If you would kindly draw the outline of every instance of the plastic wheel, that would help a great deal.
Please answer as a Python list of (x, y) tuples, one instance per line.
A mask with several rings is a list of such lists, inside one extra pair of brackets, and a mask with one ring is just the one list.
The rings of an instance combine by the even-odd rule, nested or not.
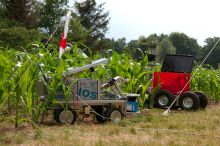
[(205, 109), (207, 107), (208, 103), (208, 98), (203, 92), (197, 91), (193, 93), (195, 93), (199, 98), (200, 102), (200, 107), (201, 109)]
[(108, 117), (111, 122), (113, 123), (117, 123), (121, 121), (122, 119), (122, 114), (120, 110), (118, 109), (114, 109), (112, 110), (111, 110)]
[(62, 124), (66, 123), (69, 124), (73, 124), (76, 120), (76, 112), (74, 111), (68, 110), (58, 109), (54, 109), (54, 120), (59, 123)]
[(195, 110), (199, 108), (199, 97), (194, 93), (189, 91), (187, 92), (186, 92), (181, 95), (180, 94), (179, 100), (179, 104), (182, 109), (187, 110)]
[(154, 100), (156, 106), (160, 108), (165, 108), (170, 106), (174, 99), (174, 97), (169, 91), (163, 90), (159, 90), (157, 94), (155, 95)]

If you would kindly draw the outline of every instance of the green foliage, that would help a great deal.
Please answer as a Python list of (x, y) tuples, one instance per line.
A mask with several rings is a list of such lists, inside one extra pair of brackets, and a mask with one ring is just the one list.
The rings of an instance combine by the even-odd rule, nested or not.
[(220, 72), (219, 70), (215, 70), (210, 66), (206, 66), (206, 68), (195, 68), (193, 75), (195, 71), (196, 73), (192, 80), (191, 85), (192, 90), (197, 91), (202, 91), (208, 95), (210, 99), (214, 100), (215, 101), (219, 101), (220, 97)]
[(138, 39), (139, 47), (143, 50), (147, 48), (148, 43), (159, 43), (160, 41), (159, 35), (158, 37), (157, 34), (152, 34), (147, 37), (143, 36), (140, 36)]
[(105, 52), (113, 49), (114, 47), (114, 39), (104, 38), (102, 38), (99, 42), (98, 40), (97, 47), (99, 51), (100, 49), (100, 52)]
[(0, 46), (4, 47), (15, 48), (20, 50), (22, 49), (18, 47), (22, 47), (25, 46), (31, 42), (38, 40), (39, 40), (39, 38), (38, 31), (34, 29), (28, 30), (24, 27), (13, 27), (11, 28), (4, 28), (0, 29)]
[(8, 0), (3, 3), (3, 4), (5, 8), (5, 15), (8, 19), (13, 20), (14, 20), (25, 25), (26, 27), (30, 28), (34, 28), (38, 25), (40, 14), (39, 5), (38, 1), (32, 0)]
[(119, 53), (121, 53), (125, 51), (126, 45), (126, 38), (124, 37), (122, 38), (117, 39), (114, 43), (114, 50)]
[[(108, 17), (109, 13), (108, 12), (104, 12), (104, 3), (97, 5), (96, 1), (94, 0), (86, 0), (82, 2), (77, 2), (75, 3), (75, 7), (77, 11), (77, 13), (81, 21), (82, 26), (87, 30), (89, 31), (89, 36), (87, 37), (86, 44), (88, 46), (91, 48), (93, 48), (98, 44), (96, 44), (99, 39), (103, 38), (108, 29), (109, 20), (111, 20)], [(94, 51), (96, 51), (95, 49)]]
[(79, 18), (76, 17), (75, 19), (71, 19), (70, 23), (69, 30), (68, 40), (74, 42), (81, 43), (85, 43), (89, 34), (89, 31), (84, 28), (81, 23)]
[(127, 43), (127, 51), (130, 55), (134, 54), (136, 48), (137, 50), (138, 46), (138, 41), (136, 40), (131, 40), (131, 41)]
[[(199, 58), (201, 62), (214, 46), (218, 40), (220, 38), (216, 37), (213, 37), (215, 38), (209, 38), (205, 40), (205, 44), (206, 43), (202, 49), (200, 50), (200, 54)], [(219, 59), (220, 51), (220, 44), (218, 44), (210, 55), (205, 62), (205, 63), (210, 65), (215, 68), (218, 68), (218, 64), (220, 63), (220, 57)]]
[(10, 91), (10, 89), (12, 86), (12, 79), (11, 79), (12, 77), (15, 64), (12, 62), (11, 58), (6, 55), (8, 54), (4, 54), (5, 52), (0, 50), (0, 71), (1, 75), (0, 82), (0, 107), (2, 107), (2, 106), (5, 102), (6, 101)]
[(0, 18), (0, 27), (1, 29), (5, 29), (9, 28), (22, 26), (22, 24), (16, 21), (5, 18)]
[(47, 32), (49, 32), (49, 34), (53, 34), (52, 33), (59, 24), (60, 22), (61, 17), (65, 15), (67, 11), (66, 9), (67, 7), (68, 0), (44, 0), (41, 4), (41, 21), (40, 26), (46, 29)]
[(167, 38), (163, 38), (161, 42), (160, 43), (160, 44), (157, 48), (157, 61), (161, 63), (162, 63), (166, 54), (175, 54), (176, 50), (177, 49), (173, 46), (171, 41), (166, 37)]
[[(217, 37), (211, 38), (207, 38), (203, 47), (199, 46), (196, 39), (190, 37), (183, 33), (174, 32), (169, 35), (163, 34), (160, 35), (154, 34), (147, 36), (140, 36), (137, 40), (133, 40), (126, 44), (126, 38), (123, 37), (116, 40), (104, 37), (108, 29), (109, 19), (109, 12), (104, 10), (105, 3), (97, 4), (95, 0), (86, 0), (81, 2), (77, 1), (73, 6), (77, 13), (72, 13), (72, 17), (69, 28), (69, 34), (67, 40), (69, 42), (77, 42), (82, 49), (86, 48), (85, 45), (92, 49), (93, 54), (95, 52), (109, 50), (111, 49), (119, 53), (123, 53), (125, 52), (137, 60), (141, 60), (143, 55), (149, 53), (149, 43), (157, 44), (157, 61), (162, 62), (165, 53), (173, 53), (176, 47), (176, 54), (190, 54), (196, 56), (196, 63), (201, 62), (213, 46), (217, 40)], [(37, 30), (40, 30), (47, 34), (42, 38), (48, 39), (51, 34), (58, 28), (50, 43), (58, 44), (63, 27), (61, 19), (65, 16), (67, 9), (73, 9), (68, 6), (68, 0), (44, 0), (40, 1), (32, 0), (4, 0), (0, 2), (0, 46), (8, 48), (22, 47), (26, 47), (26, 45), (33, 41), (39, 41), (42, 37), (42, 32)], [(220, 61), (218, 56), (220, 55), (219, 50), (219, 44), (210, 56), (205, 63), (211, 65), (215, 68), (217, 68)], [(54, 49), (54, 45), (49, 47)]]
[[(158, 44), (158, 61), (162, 61), (165, 53), (174, 53), (176, 46), (177, 53), (186, 54), (199, 55), (198, 59), (201, 60), (213, 46), (218, 38), (211, 38), (207, 39), (204, 48), (200, 48), (195, 39), (189, 37), (181, 33), (172, 33), (169, 37), (166, 35), (159, 35), (153, 34), (147, 37), (142, 36), (137, 40), (133, 40), (127, 44), (125, 38), (121, 38), (116, 40), (112, 39), (104, 38), (109, 21), (108, 12), (104, 12), (103, 5), (105, 4), (97, 5), (95, 0), (87, 0), (80, 3), (76, 1), (75, 6), (78, 13), (74, 15), (70, 22), (68, 40), (68, 42), (74, 42), (73, 47), (63, 55), (61, 59), (58, 58), (57, 45), (49, 44), (47, 48), (41, 44), (37, 43), (40, 47), (33, 46), (28, 44), (33, 41), (38, 41), (41, 37), (40, 32), (34, 29), (26, 29), (28, 28), (37, 27), (38, 19), (38, 9), (39, 5), (35, 8), (36, 12), (27, 17), (27, 14), (32, 6), (28, 5), (26, 10), (25, 2), (35, 2), (30, 0), (20, 2), (20, 0), (13, 3), (22, 6), (16, 9), (16, 5), (12, 5), (12, 0), (6, 5), (0, 7), (0, 16), (0, 46), (2, 47), (0, 51), (0, 73), (2, 77), (0, 80), (0, 108), (8, 107), (9, 113), (13, 115), (16, 128), (22, 122), (29, 122), (35, 125), (42, 111), (52, 104), (59, 102), (54, 98), (58, 90), (62, 91), (65, 97), (67, 103), (71, 88), (72, 83), (66, 83), (66, 78), (61, 74), (69, 67), (75, 67), (82, 66), (89, 63), (93, 60), (100, 58), (99, 54), (95, 54), (85, 57), (78, 47), (88, 48), (82, 44), (86, 44), (91, 48), (96, 47), (95, 51), (103, 49), (113, 49), (112, 55), (107, 54), (109, 60), (108, 64), (99, 66), (96, 71), (92, 74), (86, 71), (76, 75), (76, 78), (93, 78), (98, 79), (104, 82), (119, 75), (120, 76), (129, 80), (121, 85), (122, 91), (129, 93), (136, 93), (140, 91), (139, 105), (143, 107), (147, 97), (146, 92), (151, 86), (152, 74), (156, 68), (148, 67), (148, 59), (147, 55), (150, 42)], [(218, 101), (220, 96), (219, 75), (219, 71), (210, 67), (208, 68), (196, 68), (198, 71), (192, 82), (192, 90), (199, 91), (203, 91), (209, 95), (212, 100)], [(41, 3), (41, 27), (51, 34), (60, 23), (60, 18), (66, 14), (67, 4), (68, 0), (46, 0)], [(49, 80), (45, 85), (48, 90), (48, 95), (45, 102), (38, 102), (39, 96), (36, 90), (36, 85), (38, 81), (44, 80), (44, 77), (50, 77)], [(219, 45), (206, 63), (217, 66), (219, 53)], [(8, 19), (3, 16), (4, 12), (12, 9), (14, 8), (13, 12), (7, 16), (13, 20)], [(59, 29), (52, 41), (58, 44), (57, 38), (61, 34)], [(133, 59), (135, 53), (138, 52), (136, 57), (140, 59), (138, 62)], [(21, 16), (16, 15), (19, 11), (21, 11)], [(34, 17), (37, 21), (31, 21)], [(158, 91), (157, 87), (153, 95)], [(28, 46), (24, 49), (22, 46)], [(39, 53), (44, 55), (40, 57)], [(14, 50), (9, 49), (14, 48)]]
[(196, 39), (188, 37), (186, 34), (182, 33), (174, 32), (175, 33), (171, 33), (170, 36), (169, 35), (171, 41), (173, 45), (176, 49), (176, 53), (179, 54), (183, 54), (196, 55), (198, 50), (201, 47), (198, 44)]
[[(39, 119), (40, 113), (50, 105), (49, 103), (57, 103), (55, 96), (58, 90), (62, 91), (66, 98), (66, 103), (68, 102), (68, 98), (71, 91), (71, 86), (75, 80), (72, 82), (67, 84), (66, 79), (61, 73), (69, 67), (76, 67), (88, 64), (88, 60), (94, 60), (99, 58), (99, 55), (94, 55), (86, 58), (83, 56), (78, 48), (76, 43), (70, 50), (63, 54), (61, 59), (58, 58), (58, 53), (55, 49), (51, 55), (42, 45), (33, 53), (22, 52), (13, 50), (0, 50), (0, 72), (2, 76), (0, 80), (0, 108), (7, 106), (12, 112), (10, 113), (15, 113), (15, 126), (18, 127), (21, 122), (30, 122), (34, 126), (38, 119)], [(130, 93), (136, 93), (139, 89), (141, 96), (139, 99), (139, 105), (143, 107), (145, 101), (148, 97), (145, 93), (151, 86), (152, 73), (158, 68), (147, 67), (148, 61), (147, 56), (143, 56), (142, 60), (138, 62), (133, 60), (128, 54), (118, 54), (117, 52), (113, 52), (111, 57), (109, 57), (109, 61), (107, 65), (103, 66), (99, 66), (95, 72), (91, 74), (87, 71), (85, 71), (77, 75), (76, 78), (94, 78), (105, 82), (114, 77), (120, 76), (128, 80), (128, 82), (122, 84), (121, 87), (123, 92)], [(213, 100), (218, 101), (220, 96), (219, 75), (219, 71), (210, 67), (208, 68), (195, 68), (199, 70), (192, 80), (191, 88), (195, 91), (203, 91)], [(47, 100), (43, 103), (38, 101), (39, 96), (36, 91), (36, 85), (39, 80), (43, 80), (43, 74), (51, 81), (45, 84), (48, 90)], [(6, 104), (7, 100), (11, 104)], [(39, 66), (41, 66), (41, 71), (39, 70)], [(43, 56), (38, 53), (44, 54)], [(156, 90), (152, 93), (155, 94)]]
[[(25, 52), (22, 52), (11, 50), (0, 51), (2, 52), (0, 54), (6, 54), (0, 56), (1, 60), (0, 65), (1, 73), (4, 78), (1, 78), (0, 83), (0, 96), (1, 94), (0, 103), (0, 107), (6, 106), (6, 101), (13, 102), (8, 106), (15, 114), (15, 127), (18, 127), (20, 122), (31, 122), (34, 126), (37, 121), (39, 117), (41, 112), (51, 103), (57, 103), (55, 96), (58, 90), (62, 91), (66, 98), (66, 103), (67, 103), (71, 88), (71, 86), (67, 86), (66, 79), (62, 76), (63, 71), (67, 69), (67, 67), (73, 67), (82, 66), (88, 63), (88, 59), (91, 60), (97, 59), (100, 57), (98, 55), (90, 56), (89, 58), (85, 58), (78, 49), (76, 43), (69, 52), (64, 53), (61, 59), (58, 59), (58, 53), (56, 50), (51, 54), (42, 46), (36, 50), (33, 54)], [(128, 79), (128, 82), (122, 85), (122, 90), (125, 92), (136, 93), (139, 88), (139, 85), (143, 85), (142, 86), (145, 91), (150, 85), (150, 77), (149, 74), (153, 73), (146, 68), (148, 60), (146, 55), (143, 60), (139, 62), (134, 61), (129, 55), (123, 54), (121, 55), (115, 52), (114, 51), (112, 55), (109, 59), (109, 63), (105, 66), (99, 66), (96, 72), (92, 74), (86, 71), (78, 75), (77, 78), (88, 78), (90, 77), (104, 81), (106, 81), (113, 77), (120, 76), (124, 78)], [(39, 102), (38, 99), (39, 97), (36, 91), (36, 86), (38, 81), (44, 79), (42, 75), (50, 76), (49, 81), (51, 82), (45, 83), (48, 90), (48, 94), (46, 102)], [(142, 93), (144, 99), (140, 99), (144, 102), (146, 98)], [(42, 66), (40, 71), (38, 66)], [(37, 55), (40, 53), (45, 55)], [(68, 85), (72, 84), (73, 83), (68, 83)]]

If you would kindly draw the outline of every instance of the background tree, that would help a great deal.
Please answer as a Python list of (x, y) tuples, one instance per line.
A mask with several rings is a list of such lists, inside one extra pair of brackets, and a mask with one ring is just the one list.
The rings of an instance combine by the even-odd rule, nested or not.
[[(205, 64), (209, 64), (213, 66), (214, 68), (218, 68), (218, 64), (220, 63), (220, 45), (219, 43), (210, 55), (205, 62)], [(200, 62), (201, 62), (213, 47), (218, 40), (220, 38), (216, 37), (213, 37), (215, 38), (208, 38), (205, 40), (205, 44), (203, 48), (201, 50), (201, 55)]]
[(76, 2), (75, 5), (76, 10), (78, 15), (81, 20), (81, 23), (84, 28), (89, 31), (89, 34), (87, 38), (86, 45), (89, 47), (93, 48), (94, 52), (98, 50), (95, 48), (97, 45), (98, 40), (104, 38), (106, 31), (107, 33), (109, 21), (110, 20), (108, 17), (109, 13), (108, 12), (104, 12), (104, 7), (103, 9), (104, 4), (105, 3), (103, 3), (99, 5), (94, 1), (96, 0), (86, 0), (82, 2)]
[[(20, 47), (25, 47), (30, 43), (33, 41), (38, 41), (40, 36), (38, 31), (36, 29), (38, 25), (39, 19), (39, 3), (35, 0), (4, 0), (0, 2), (0, 11), (1, 9), (0, 16), (0, 45), (1, 47), (5, 47), (9, 49), (11, 48), (18, 49), (23, 51), (24, 50)], [(31, 28), (36, 28), (34, 29)]]
[(200, 47), (198, 44), (196, 39), (188, 37), (186, 34), (182, 33), (174, 32), (175, 33), (171, 33), (169, 37), (173, 45), (176, 49), (176, 53), (179, 54), (183, 54), (196, 55)]
[(176, 49), (173, 45), (171, 41), (170, 41), (168, 37), (165, 37), (165, 39), (164, 37), (157, 48), (157, 54), (156, 58), (157, 62), (158, 62), (162, 63), (166, 54), (175, 54), (176, 50)]
[(40, 38), (38, 37), (40, 36), (38, 31), (35, 29), (27, 29), (24, 27), (12, 27), (10, 28), (4, 28), (0, 29), (0, 45), (1, 47), (5, 47), (11, 49), (11, 48), (16, 49), (23, 51), (24, 50), (20, 47), (25, 47), (30, 43), (34, 41), (39, 41)]
[(51, 34), (59, 24), (61, 21), (61, 17), (65, 15), (67, 11), (66, 7), (67, 9), (68, 0), (44, 0), (41, 4), (41, 21), (40, 26), (46, 30), (49, 34)]
[[(153, 33), (155, 34), (151, 34), (146, 38), (146, 42), (149, 43), (159, 43), (160, 42), (160, 38), (157, 34)], [(139, 37), (139, 39), (140, 39), (140, 38)]]
[(138, 48), (142, 50), (142, 51), (146, 53), (148, 44), (148, 40), (147, 37), (143, 36), (140, 36), (138, 39)]
[(32, 28), (37, 27), (40, 19), (39, 20), (40, 13), (39, 4), (37, 0), (6, 0), (1, 3), (5, 6), (1, 6), (4, 8), (5, 8), (5, 15), (8, 19), (16, 21), (22, 24), (28, 28)]
[(136, 40), (131, 40), (131, 41), (127, 43), (127, 46), (126, 51), (129, 55), (134, 56), (132, 55), (136, 52), (135, 51), (138, 47), (138, 41)]
[(39, 27), (41, 19), (40, 12), (41, 12), (40, 3), (38, 0), (31, 0), (29, 4), (29, 11), (27, 21), (27, 23), (26, 23), (29, 28), (33, 28), (37, 29)]
[(127, 43), (127, 47), (130, 49), (134, 49), (138, 48), (138, 41), (136, 40), (131, 40), (131, 41)]
[(124, 37), (122, 38), (117, 39), (114, 43), (114, 50), (119, 53), (121, 53), (125, 50), (126, 46), (126, 38)]
[(0, 18), (5, 18), (5, 14), (6, 10), (5, 3), (7, 1), (3, 0), (1, 1), (0, 2)]
[(80, 20), (81, 19), (77, 18), (77, 16), (73, 16), (73, 19), (70, 20), (69, 28), (68, 37), (68, 42), (81, 44), (86, 42), (87, 38), (89, 34), (88, 30), (85, 29), (80, 22)]
[(158, 42), (160, 42), (165, 38), (169, 38), (169, 35), (165, 34), (161, 33), (163, 34), (161, 34), (155, 39), (158, 39)]
[(108, 52), (106, 51), (110, 50), (114, 49), (115, 40), (114, 39), (106, 38), (102, 38), (99, 42), (98, 40), (97, 46), (98, 50), (101, 50), (101, 52)]
[(145, 53), (147, 53), (149, 43), (157, 43), (155, 44), (159, 43), (160, 39), (156, 34), (152, 34), (147, 37), (143, 36), (140, 36), (138, 39), (138, 47)]
[(156, 34), (152, 34), (147, 37), (143, 36), (141, 36), (139, 37), (136, 43), (137, 43), (137, 47), (134, 52), (133, 57), (134, 59), (139, 61), (142, 60), (142, 56), (144, 56), (149, 53), (149, 45), (153, 43), (154, 44), (158, 44), (160, 40), (160, 39)]

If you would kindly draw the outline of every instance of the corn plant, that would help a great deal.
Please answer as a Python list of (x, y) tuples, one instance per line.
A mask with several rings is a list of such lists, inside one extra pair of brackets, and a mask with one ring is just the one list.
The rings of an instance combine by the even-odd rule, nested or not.
[[(57, 91), (61, 88), (66, 98), (66, 105), (68, 101), (68, 96), (70, 93), (70, 87), (67, 87), (65, 82), (65, 77), (62, 76), (63, 71), (70, 67), (78, 67), (89, 63), (93, 60), (100, 58), (101, 57), (97, 54), (86, 57), (80, 53), (76, 43), (72, 49), (63, 54), (61, 59), (58, 58), (58, 50), (49, 51), (40, 44), (40, 47), (33, 51), (34, 53), (21, 52), (12, 50), (7, 50), (0, 52), (0, 66), (2, 78), (0, 80), (0, 108), (3, 108), (7, 100), (12, 110), (12, 115), (14, 115), (15, 127), (17, 128), (21, 122), (31, 122), (34, 126), (43, 110), (52, 104), (57, 102), (55, 98)], [(144, 95), (146, 91), (150, 86), (150, 81), (153, 70), (147, 68), (148, 60), (147, 56), (143, 56), (143, 60), (139, 62), (134, 61), (128, 54), (119, 54), (114, 51), (112, 56), (108, 58), (109, 60), (108, 64), (99, 66), (94, 74), (90, 74), (89, 71), (85, 71), (77, 75), (77, 78), (93, 78), (105, 81), (116, 76), (120, 76), (128, 79), (128, 82), (122, 85), (123, 92), (136, 93), (139, 89), (140, 84), (144, 92), (141, 93), (140, 103), (143, 104), (147, 97)], [(38, 102), (39, 96), (36, 91), (36, 84), (40, 79), (46, 80), (46, 87), (48, 91), (48, 94), (46, 102)]]
[(139, 62), (134, 61), (131, 56), (130, 56), (126, 54), (119, 54), (115, 52), (113, 52), (111, 58), (110, 56), (108, 64), (104, 67), (103, 66), (99, 67), (97, 72), (95, 74), (95, 78), (98, 78), (103, 77), (100, 79), (104, 80), (108, 80), (108, 78), (112, 78), (116, 76), (120, 76), (124, 78), (128, 79), (128, 82), (123, 84), (121, 87), (124, 92), (131, 93), (136, 93), (141, 90), (143, 92), (139, 98), (139, 103), (142, 108), (145, 101), (148, 97), (149, 96), (145, 94), (147, 89), (149, 89), (151, 85), (151, 80), (153, 71), (152, 68), (148, 68), (148, 60), (147, 56), (143, 56), (143, 60)]
[(8, 56), (3, 54), (7, 53), (6, 52), (0, 50), (0, 72), (1, 76), (0, 81), (0, 108), (4, 106), (3, 105), (8, 99), (10, 95), (9, 94), (10, 90), (11, 91), (12, 82), (11, 78), (13, 74), (14, 66), (15, 68), (15, 63), (13, 62), (12, 61), (10, 57), (6, 57)]
[(193, 72), (197, 71), (195, 75), (192, 80), (191, 85), (192, 90), (197, 91), (202, 91), (206, 93), (210, 99), (215, 101), (219, 101), (220, 97), (220, 71), (214, 69), (210, 66), (207, 65), (203, 67), (196, 67)]

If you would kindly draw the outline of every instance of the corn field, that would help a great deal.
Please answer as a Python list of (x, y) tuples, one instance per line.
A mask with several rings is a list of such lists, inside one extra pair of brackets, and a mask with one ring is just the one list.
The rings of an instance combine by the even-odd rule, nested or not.
[(216, 70), (211, 67), (212, 66), (205, 65), (203, 68), (195, 67), (193, 74), (195, 73), (194, 77), (192, 79), (191, 85), (191, 89), (195, 91), (202, 91), (206, 93), (210, 99), (210, 100), (217, 101), (215, 102), (219, 101), (220, 97), (220, 70)]
[[(58, 53), (56, 50), (50, 51), (40, 44), (39, 47), (29, 47), (29, 52), (22, 52), (11, 49), (0, 49), (0, 72), (1, 76), (0, 81), (0, 111), (7, 114), (10, 120), (14, 121), (16, 128), (24, 123), (31, 123), (34, 128), (38, 121), (41, 113), (46, 109), (49, 102), (51, 103), (56, 102), (55, 98), (55, 94), (58, 88), (63, 87), (64, 95), (68, 95), (69, 90), (64, 83), (64, 78), (62, 75), (63, 71), (70, 67), (75, 67), (82, 66), (89, 63), (93, 60), (99, 59), (100, 55), (97, 54), (88, 56), (84, 56), (79, 50), (77, 45), (74, 45), (70, 50), (63, 54), (62, 58), (58, 59)], [(142, 90), (139, 100), (140, 107), (142, 106), (147, 98), (145, 95), (146, 90), (151, 87), (151, 83), (152, 73), (159, 70), (160, 67), (152, 67), (148, 66), (148, 57), (144, 55), (142, 60), (138, 62), (134, 60), (127, 54), (119, 54), (114, 51), (111, 55), (107, 54), (101, 56), (109, 59), (108, 64), (97, 67), (95, 72), (91, 74), (90, 72), (84, 72), (78, 75), (78, 78), (94, 78), (103, 81), (107, 81), (111, 78), (118, 76), (128, 79), (128, 82), (121, 86), (123, 92), (128, 93), (137, 93), (141, 86)], [(218, 101), (219, 99), (220, 89), (219, 82), (220, 74), (219, 70), (215, 70), (212, 68), (207, 66), (203, 68), (195, 68), (195, 70), (199, 70), (192, 80), (191, 84), (192, 90), (199, 91), (203, 91), (208, 94), (211, 100)], [(37, 93), (37, 82), (41, 79), (46, 77), (50, 77), (49, 84), (46, 84), (49, 93), (48, 94), (46, 102), (39, 102), (39, 96)]]
[[(16, 51), (12, 49), (8, 50), (4, 49), (0, 50), (0, 59), (1, 57), (0, 66), (1, 75), (0, 84), (0, 105), (1, 111), (8, 113), (10, 118), (14, 121), (16, 127), (23, 123), (30, 122), (35, 126), (42, 111), (46, 109), (49, 102), (51, 103), (56, 102), (55, 95), (57, 89), (61, 87), (64, 92), (64, 95), (68, 95), (70, 92), (64, 83), (64, 78), (62, 75), (63, 71), (69, 67), (75, 67), (82, 66), (89, 63), (93, 60), (99, 59), (101, 57), (97, 54), (88, 56), (85, 57), (78, 49), (76, 44), (72, 49), (63, 54), (62, 58), (58, 59), (58, 52), (55, 50), (49, 52), (44, 46), (30, 48), (29, 53)], [(142, 87), (147, 88), (150, 86), (150, 81), (152, 70), (147, 69), (148, 60), (146, 56), (141, 62), (136, 62), (128, 55), (124, 54), (120, 55), (115, 52), (110, 56), (107, 55), (102, 57), (108, 57), (108, 64), (104, 66), (99, 66), (94, 73), (84, 72), (78, 74), (78, 78), (94, 78), (103, 81), (107, 81), (116, 76), (122, 76), (130, 81), (122, 86), (122, 91), (127, 92), (136, 93), (140, 84)], [(46, 84), (48, 91), (47, 102), (39, 102), (39, 96), (36, 91), (37, 83), (40, 79), (50, 77), (49, 84)], [(142, 98), (142, 103), (145, 101)]]

